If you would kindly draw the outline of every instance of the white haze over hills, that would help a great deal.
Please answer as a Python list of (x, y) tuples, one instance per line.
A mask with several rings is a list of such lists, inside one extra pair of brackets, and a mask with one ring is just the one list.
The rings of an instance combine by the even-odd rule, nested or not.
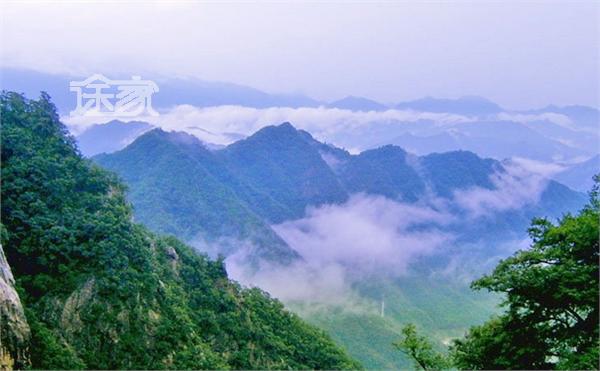
[[(508, 112), (479, 116), (409, 110), (390, 109), (383, 111), (356, 111), (345, 109), (318, 107), (305, 107), (295, 108), (285, 107), (257, 108), (236, 106), (199, 107), (180, 105), (156, 117), (137, 118), (169, 131), (185, 131), (208, 143), (227, 145), (266, 126), (286, 122), (293, 122), (296, 127), (310, 132), (315, 138), (346, 149), (354, 153), (388, 144), (396, 144), (413, 153), (422, 154), (462, 149), (472, 151), (483, 157), (502, 159), (514, 156), (547, 162), (572, 163), (583, 161), (598, 153), (599, 132), (596, 128), (577, 122), (575, 118), (564, 114), (552, 112), (534, 113), (512, 113)], [(77, 132), (81, 132), (91, 125), (98, 122), (98, 118), (88, 117), (64, 117), (65, 121)]]
[[(442, 99), (428, 98), (391, 105), (386, 105), (361, 97), (349, 97), (326, 105), (306, 98), (295, 103), (312, 102), (313, 106), (289, 107), (254, 107), (243, 105), (225, 105), (202, 107), (186, 104), (161, 109), (161, 115), (156, 117), (138, 117), (135, 121), (144, 121), (168, 131), (183, 131), (195, 136), (207, 144), (209, 148), (221, 148), (245, 137), (268, 125), (291, 122), (299, 129), (306, 130), (319, 140), (355, 153), (389, 144), (395, 144), (416, 155), (467, 149), (482, 157), (500, 160), (510, 159), (531, 172), (556, 179), (574, 189), (585, 192), (590, 188), (592, 175), (600, 170), (600, 163), (592, 158), (600, 154), (600, 112), (595, 108), (580, 106), (557, 107), (553, 106), (528, 111), (508, 111), (488, 100), (477, 97), (465, 97), (457, 99)], [(95, 117), (76, 117), (64, 116), (63, 120), (76, 135), (91, 137), (96, 143), (94, 152), (83, 154), (92, 155), (102, 152), (102, 130), (96, 132), (84, 131), (102, 121)], [(132, 130), (124, 130), (119, 149), (115, 145), (113, 136), (103, 150), (108, 152), (120, 149), (135, 139)], [(262, 97), (260, 105), (274, 103)], [(95, 129), (104, 129), (101, 125)]]
[(442, 257), (443, 263), (429, 274), (448, 277), (466, 283), (490, 269), (502, 258), (520, 248), (525, 248), (530, 242), (526, 237), (512, 238), (465, 243), (464, 238), (478, 237), (454, 228), (465, 223), (479, 223), (502, 212), (517, 210), (537, 203), (548, 185), (548, 178), (529, 171), (516, 163), (504, 163), (505, 172), (492, 174), (492, 178), (495, 188), (474, 187), (454, 192), (451, 200), (432, 197), (413, 203), (406, 203), (375, 195), (355, 194), (344, 204), (308, 208), (304, 218), (284, 222), (274, 226), (274, 230), (303, 258), (290, 266), (283, 266), (263, 261), (259, 270), (248, 269), (246, 261), (253, 248), (250, 244), (227, 259), (227, 270), (233, 278), (247, 285), (260, 287), (286, 302), (314, 303), (340, 305), (357, 300), (352, 287), (354, 283), (374, 277), (405, 277), (415, 272), (415, 264), (426, 257)]
[[(153, 98), (153, 105), (161, 114), (157, 117), (136, 117), (123, 120), (144, 121), (167, 130), (185, 131), (208, 143), (220, 146), (229, 144), (253, 133), (265, 126), (291, 122), (298, 128), (310, 132), (315, 138), (346, 149), (354, 153), (388, 144), (395, 144), (414, 154), (423, 154), (461, 149), (473, 151), (481, 156), (499, 159), (518, 157), (549, 163), (570, 164), (584, 161), (600, 153), (600, 114), (597, 107), (575, 106), (552, 106), (518, 111), (506, 109), (487, 99), (475, 96), (446, 99), (427, 97), (410, 101), (384, 103), (361, 97), (351, 96), (331, 102), (321, 101), (299, 94), (271, 94), (251, 87), (227, 83), (149, 75), (159, 83), (161, 89)], [(37, 97), (40, 91), (47, 91), (56, 103), (63, 120), (75, 135), (80, 135), (87, 127), (115, 119), (90, 116), (70, 117), (69, 113), (74, 107), (77, 97), (67, 89), (70, 81), (86, 77), (44, 73), (26, 69), (0, 68), (1, 88), (22, 92), (31, 97)], [(122, 142), (126, 144), (134, 139), (128, 133)], [(110, 150), (116, 150), (111, 143)]]

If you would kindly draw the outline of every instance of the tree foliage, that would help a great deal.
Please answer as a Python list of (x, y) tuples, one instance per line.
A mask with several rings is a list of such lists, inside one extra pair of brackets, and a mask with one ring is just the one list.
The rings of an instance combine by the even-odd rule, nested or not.
[(410, 357), (415, 362), (415, 369), (430, 370), (438, 370), (448, 368), (449, 362), (447, 358), (439, 352), (434, 350), (433, 346), (426, 337), (419, 335), (414, 324), (407, 324), (402, 330), (403, 338), (394, 344), (395, 347)]
[(463, 368), (496, 369), (501, 368), (524, 369), (544, 369), (561, 368), (598, 369), (599, 325), (598, 298), (599, 218), (598, 177), (596, 184), (590, 195), (590, 202), (577, 216), (566, 215), (556, 225), (545, 219), (535, 219), (529, 231), (533, 243), (530, 249), (519, 251), (512, 256), (500, 262), (492, 273), (474, 282), (472, 286), (476, 289), (485, 289), (505, 295), (505, 313), (481, 326), (473, 328), (465, 338), (454, 343), (453, 351), (457, 366)]
[[(595, 176), (596, 184), (590, 194), (590, 202), (576, 216), (567, 214), (555, 224), (545, 219), (535, 219), (528, 231), (533, 242), (529, 249), (523, 250), (500, 262), (492, 273), (472, 282), (473, 289), (484, 289), (501, 294), (505, 297), (503, 305), (506, 309), (504, 313), (491, 319), (482, 325), (471, 328), (464, 338), (455, 340), (450, 349), (452, 366), (461, 369), (599, 369), (599, 226), (600, 220), (599, 177)], [(398, 344), (402, 350), (411, 356), (421, 368), (436, 368), (431, 361), (443, 356), (435, 353), (425, 339), (415, 333), (414, 327), (407, 327), (404, 331), (404, 340)]]

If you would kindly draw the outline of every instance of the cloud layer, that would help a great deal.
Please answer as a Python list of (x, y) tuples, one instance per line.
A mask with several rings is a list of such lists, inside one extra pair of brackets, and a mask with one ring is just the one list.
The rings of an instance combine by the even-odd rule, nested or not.
[[(136, 117), (136, 120), (146, 121), (165, 130), (186, 131), (206, 142), (222, 145), (227, 145), (268, 125), (275, 125), (288, 121), (298, 128), (308, 131), (318, 140), (329, 142), (355, 153), (367, 149), (396, 142), (402, 145), (424, 145), (423, 150), (430, 152), (433, 148), (464, 149), (484, 152), (488, 156), (496, 154), (498, 159), (510, 156), (506, 144), (520, 136), (527, 136), (527, 140), (543, 149), (543, 154), (536, 154), (536, 148), (520, 149), (525, 152), (533, 150), (532, 157), (537, 155), (550, 159), (554, 156), (567, 159), (579, 154), (581, 148), (590, 148), (589, 134), (584, 132), (566, 116), (553, 113), (531, 114), (513, 114), (503, 113), (482, 119), (447, 113), (437, 113), (390, 109), (386, 111), (354, 111), (343, 109), (319, 107), (315, 108), (307, 107), (296, 108), (276, 107), (261, 109), (237, 106), (196, 107), (189, 105), (179, 105), (155, 117)], [(69, 125), (74, 133), (79, 133), (92, 124), (100, 122), (98, 117), (63, 117), (64, 122)], [(553, 125), (561, 130), (546, 133), (548, 125)], [(435, 145), (440, 139), (444, 144)], [(405, 135), (414, 136), (411, 140)]]
[(264, 263), (258, 271), (250, 270), (246, 265), (248, 251), (241, 251), (227, 259), (227, 270), (233, 278), (245, 284), (259, 286), (284, 301), (341, 304), (354, 299), (352, 287), (353, 283), (373, 275), (399, 277), (410, 274), (414, 264), (424, 257), (443, 256), (448, 262), (434, 274), (443, 277), (451, 277), (467, 281), (493, 266), (499, 257), (509, 254), (517, 247), (525, 246), (528, 240), (510, 241), (476, 241), (458, 246), (456, 241), (461, 237), (460, 226), (465, 223), (477, 223), (480, 217), (493, 218), (495, 213), (511, 210), (517, 210), (538, 201), (548, 182), (542, 177), (512, 163), (506, 170), (492, 175), (494, 190), (477, 187), (455, 192), (452, 199), (430, 198), (415, 204), (407, 204), (379, 196), (355, 194), (343, 205), (328, 205), (308, 209), (304, 218), (285, 222), (274, 226), (275, 231), (302, 256), (303, 260), (287, 267)]

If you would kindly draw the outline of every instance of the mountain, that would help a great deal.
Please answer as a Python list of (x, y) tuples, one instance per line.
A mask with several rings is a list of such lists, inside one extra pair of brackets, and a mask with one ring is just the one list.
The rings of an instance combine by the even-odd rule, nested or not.
[(378, 102), (362, 97), (348, 96), (341, 99), (327, 104), (327, 107), (332, 108), (346, 109), (353, 111), (384, 111), (390, 108)]
[(428, 180), (434, 193), (439, 196), (448, 198), (452, 197), (453, 193), (459, 190), (465, 190), (474, 187), (478, 187), (486, 189), (493, 189), (494, 186), (491, 180), (491, 175), (498, 171), (503, 171), (500, 165), (497, 161), (490, 159), (483, 159), (471, 152), (467, 151), (453, 151), (444, 153), (435, 153), (422, 157), (420, 163), (423, 169), (423, 173)]
[(136, 121), (124, 122), (117, 120), (113, 120), (106, 123), (93, 125), (80, 134), (76, 137), (78, 148), (84, 156), (89, 157), (102, 153), (109, 153), (114, 152), (123, 148), (130, 143), (136, 138), (145, 132), (152, 129), (153, 126), (145, 122)]
[(425, 112), (450, 113), (471, 116), (479, 116), (499, 113), (503, 111), (501, 107), (487, 99), (475, 96), (465, 96), (457, 99), (440, 99), (431, 97), (427, 97), (411, 101), (403, 102), (396, 104), (394, 108), (403, 110), (407, 109)]
[[(302, 217), (307, 206), (316, 206), (324, 204), (339, 203), (347, 200), (347, 194), (331, 169), (311, 144), (304, 134), (295, 129), (290, 123), (284, 123), (278, 126), (267, 126), (246, 139), (234, 143), (216, 153), (239, 179), (255, 189), (268, 195), (283, 206), (282, 212), (277, 214), (270, 213), (265, 209), (258, 212), (272, 222), (281, 222), (287, 219), (292, 219)], [(257, 205), (261, 210), (263, 205)]]
[(572, 121), (578, 125), (597, 131), (600, 125), (600, 112), (597, 108), (578, 105), (559, 106), (553, 105), (549, 105), (541, 109), (524, 111), (526, 113), (547, 113), (547, 112), (560, 114), (569, 117)]
[[(494, 313), (497, 298), (472, 294), (462, 275), (446, 273), (454, 261), (467, 261), (465, 270), (483, 271), (505, 253), (506, 243), (512, 248), (525, 237), (526, 227), (533, 216), (556, 217), (567, 211), (575, 210), (585, 204), (585, 196), (553, 181), (522, 182), (517, 175), (510, 173), (510, 164), (482, 158), (471, 152), (461, 151), (416, 156), (397, 146), (390, 145), (353, 155), (330, 144), (319, 142), (310, 134), (285, 123), (267, 127), (221, 150), (208, 151), (201, 142), (186, 134), (155, 130), (144, 134), (122, 151), (93, 158), (97, 163), (118, 173), (128, 184), (136, 218), (154, 230), (168, 226), (180, 237), (189, 240), (197, 233), (215, 236), (227, 231), (239, 235), (265, 235), (268, 224), (299, 221), (301, 228), (309, 228), (303, 221), (309, 211), (322, 206), (324, 210), (339, 207), (343, 209), (352, 195), (384, 196), (387, 200), (398, 201), (415, 209), (425, 207), (423, 212), (446, 212), (448, 221), (438, 226), (436, 220), (419, 224), (405, 233), (423, 232), (423, 239), (431, 227), (436, 234), (455, 236), (442, 249), (411, 264), (410, 273), (399, 273), (397, 279), (387, 277), (392, 274), (380, 267), (366, 278), (356, 273), (359, 267), (347, 266), (355, 295), (373, 306), (385, 295), (387, 315), (382, 319), (377, 308), (354, 311), (354, 303), (347, 303), (347, 310), (325, 305), (315, 307), (309, 302), (285, 302), (310, 322), (328, 329), (334, 338), (346, 346), (351, 354), (370, 368), (410, 367), (410, 362), (389, 344), (406, 321), (415, 321), (441, 344), (449, 338), (459, 336), (470, 326)], [(302, 292), (302, 284), (294, 271), (306, 257), (299, 255), (276, 283)], [(189, 227), (208, 223), (213, 227), (187, 233)], [(374, 209), (373, 213), (387, 219), (388, 211)], [(379, 234), (373, 234), (372, 248), (377, 251)], [(215, 220), (197, 223), (207, 217)], [(417, 242), (407, 242), (403, 248)], [(508, 184), (498, 183), (497, 177)], [(160, 216), (161, 222), (151, 221)]]
[(279, 205), (267, 195), (260, 193), (238, 181), (217, 156), (193, 136), (183, 133), (168, 133), (157, 128), (141, 136), (123, 150), (110, 155), (100, 155), (94, 158), (98, 164), (119, 174), (131, 189), (129, 200), (133, 203), (136, 219), (157, 233), (170, 234), (177, 236), (205, 250), (214, 250), (229, 255), (241, 247), (241, 241), (251, 242), (255, 250), (254, 256), (286, 264), (298, 256), (252, 209), (250, 205), (261, 205), (266, 210), (278, 210)]
[[(502, 163), (492, 159), (483, 159), (469, 151), (456, 151), (419, 157), (408, 153), (399, 147), (390, 145), (352, 155), (343, 150), (316, 140), (307, 132), (295, 129), (290, 123), (266, 127), (249, 137), (234, 143), (221, 150), (207, 150), (200, 141), (185, 133), (171, 133), (155, 130), (143, 135), (122, 151), (93, 158), (98, 164), (118, 173), (130, 187), (129, 198), (133, 204), (136, 218), (154, 231), (172, 234), (192, 243), (206, 239), (211, 243), (228, 236), (236, 240), (249, 240), (257, 247), (256, 254), (285, 262), (293, 261), (294, 253), (270, 228), (269, 224), (303, 218), (308, 207), (342, 204), (353, 194), (361, 193), (384, 196), (388, 199), (412, 203), (433, 197), (445, 199), (452, 205), (456, 193), (477, 190), (499, 192), (499, 197), (507, 197), (492, 180), (498, 173), (512, 179)], [(585, 202), (585, 196), (557, 183), (549, 182), (540, 193), (540, 198), (517, 209), (511, 208), (490, 211), (491, 215), (476, 223), (450, 226), (452, 233), (459, 231), (471, 241), (480, 239), (487, 232), (516, 238), (525, 232), (522, 227), (535, 215), (557, 217), (563, 212), (575, 210)], [(237, 250), (222, 246), (216, 251), (229, 255)], [(215, 250), (209, 243), (199, 245), (204, 251)], [(465, 212), (454, 208), (453, 212), (460, 214)], [(513, 187), (526, 187), (518, 182)], [(487, 197), (497, 197), (491, 192)]]
[(389, 145), (377, 149), (365, 151), (355, 156), (351, 156), (344, 164), (339, 167), (338, 173), (346, 189), (351, 193), (362, 192), (381, 195), (391, 199), (414, 202), (425, 193), (425, 182), (410, 163), (414, 156), (409, 154), (399, 147)]
[[(562, 140), (551, 139), (527, 125), (510, 121), (478, 121), (474, 122), (454, 124), (446, 130), (420, 134), (415, 134), (408, 132), (387, 140), (386, 143), (395, 144), (417, 154), (426, 154), (440, 152), (462, 150), (472, 151), (483, 157), (491, 157), (499, 160), (511, 157), (520, 157), (543, 161), (566, 160), (588, 155), (588, 151), (577, 146), (570, 146), (562, 143)], [(546, 124), (535, 125), (540, 128)]]
[[(13, 369), (23, 369), (30, 365), (30, 357), (27, 349), (31, 339), (31, 332), (15, 283), (14, 277), (6, 259), (2, 246), (0, 244), (0, 314), (2, 317), (2, 322), (0, 322), (0, 329), (2, 336), (2, 344), (0, 344), (0, 368), (8, 370)], [(6, 232), (1, 224), (1, 232), (4, 236)]]
[[(317, 107), (323, 103), (299, 94), (271, 94), (246, 86), (223, 82), (206, 81), (193, 78), (167, 78), (163, 76), (144, 75), (143, 78), (155, 81), (159, 88), (159, 92), (153, 96), (153, 107), (158, 110), (167, 109), (177, 105), (187, 104), (202, 107), (225, 105), (236, 105), (259, 108), (274, 107)], [(4, 67), (0, 71), (0, 86), (1, 90), (17, 91), (31, 97), (39, 96), (40, 91), (45, 91), (52, 96), (61, 115), (67, 115), (76, 107), (76, 98), (74, 93), (69, 91), (69, 85), (71, 81), (81, 81), (88, 77), (80, 75), (76, 76), (61, 74), (52, 74), (23, 69), (9, 68)], [(105, 76), (114, 79), (119, 78), (128, 79), (132, 76)]]
[[(388, 113), (380, 112), (389, 109), (385, 105), (366, 98), (349, 96), (329, 104), (298, 94), (272, 94), (245, 86), (222, 82), (212, 82), (191, 78), (177, 78), (154, 75), (142, 76), (156, 82), (161, 90), (153, 96), (153, 107), (161, 113), (169, 112), (176, 105), (191, 105), (197, 107), (236, 105), (260, 109), (280, 107), (298, 108), (303, 107), (320, 108), (310, 112), (332, 122), (325, 127), (310, 126), (313, 135), (342, 147), (357, 151), (375, 148), (389, 144), (395, 144), (410, 152), (420, 155), (457, 150), (473, 151), (482, 157), (491, 157), (499, 160), (516, 156), (547, 162), (554, 161), (568, 163), (598, 154), (600, 115), (597, 108), (581, 106), (549, 106), (539, 109), (523, 111), (508, 111), (484, 98), (469, 96), (456, 99), (442, 99), (427, 97), (390, 106)], [(70, 82), (82, 80), (86, 77), (43, 73), (24, 69), (2, 68), (0, 72), (0, 88), (22, 92), (29, 96), (38, 96), (41, 89), (52, 94), (62, 116), (68, 115), (75, 107), (76, 97), (68, 88)], [(246, 117), (235, 133), (210, 132), (196, 126), (196, 122), (180, 123), (179, 129), (195, 135), (209, 143), (230, 143), (252, 133), (249, 131), (264, 125), (264, 112), (256, 112), (256, 117)], [(220, 120), (240, 121), (239, 112), (230, 107), (218, 110)], [(282, 121), (289, 120), (307, 112), (275, 109)], [(339, 108), (356, 112), (332, 115), (326, 108)], [(107, 150), (112, 151), (115, 147), (94, 149), (90, 155)], [(107, 77), (128, 79), (132, 77), (120, 75)], [(124, 136), (125, 141), (131, 141), (132, 136)], [(358, 112), (370, 111), (370, 115), (363, 115)]]
[(279, 107), (317, 107), (322, 103), (300, 94), (275, 94), (267, 93), (257, 89), (232, 83), (208, 81), (192, 78), (183, 79), (167, 78), (158, 76), (154, 79), (160, 88), (160, 94), (156, 94), (155, 104), (160, 108), (168, 108), (176, 105), (187, 104), (202, 107), (225, 105), (235, 105), (258, 108)]
[[(212, 261), (171, 237), (159, 237), (132, 221), (132, 212), (124, 197), (124, 186), (115, 177), (80, 156), (46, 94), (37, 101), (30, 101), (15, 93), (3, 93), (0, 97), (2, 133), (2, 189), (1, 240), (8, 265), (0, 258), (4, 283), (11, 281), (6, 269), (11, 268), (15, 281), (14, 285), (23, 305), (31, 335), (27, 345), (18, 349), (10, 348), (25, 331), (3, 334), (3, 364), (30, 359), (33, 369), (317, 369), (353, 369), (361, 367), (324, 333), (283, 308), (282, 304), (258, 289), (245, 289), (228, 279), (222, 261)], [(4, 295), (0, 306), (2, 319), (10, 318), (14, 305), (7, 308)]]
[(572, 188), (583, 192), (591, 189), (593, 182), (593, 176), (600, 173), (600, 155), (597, 155), (587, 160), (573, 165), (553, 176), (554, 179)]
[[(553, 219), (559, 217), (564, 213), (578, 210), (586, 201), (585, 194), (574, 191), (555, 181), (538, 179), (534, 182), (538, 187), (544, 184), (537, 197), (526, 195), (533, 190), (516, 189), (512, 190), (504, 189), (499, 187), (527, 187), (532, 178), (528, 180), (519, 178), (508, 173), (507, 164), (491, 159), (483, 159), (468, 151), (455, 151), (443, 153), (436, 153), (420, 157), (408, 153), (399, 147), (388, 145), (377, 149), (365, 151), (358, 155), (351, 156), (339, 169), (337, 173), (345, 187), (351, 193), (362, 193), (380, 195), (390, 199), (411, 203), (433, 197), (446, 200), (453, 214), (460, 218), (469, 218), (469, 212), (461, 208), (469, 207), (469, 199), (483, 197), (485, 210), (478, 210), (482, 215), (477, 217), (477, 223), (454, 223), (440, 228), (458, 236), (455, 242), (464, 243), (475, 243), (485, 236), (495, 236), (500, 240), (518, 239), (523, 237), (525, 231), (522, 225), (527, 225), (532, 218), (543, 216)], [(497, 198), (506, 202), (522, 196), (519, 207), (504, 207), (494, 204)], [(487, 250), (481, 253), (488, 256), (497, 253), (491, 242)], [(457, 194), (470, 195), (469, 191), (473, 194), (466, 200), (455, 200)], [(497, 184), (492, 180), (503, 176), (508, 184)], [(449, 250), (441, 256), (447, 257), (459, 252)], [(457, 201), (466, 205), (457, 206)]]

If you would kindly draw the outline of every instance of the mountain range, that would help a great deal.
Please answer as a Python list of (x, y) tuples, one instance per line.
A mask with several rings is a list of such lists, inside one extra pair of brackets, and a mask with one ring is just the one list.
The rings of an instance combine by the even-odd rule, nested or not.
[(593, 175), (600, 173), (600, 154), (585, 161), (573, 165), (554, 175), (553, 178), (562, 183), (576, 190), (582, 191), (586, 191), (592, 188), (593, 182)]
[[(166, 78), (162, 76), (143, 76), (144, 78), (154, 80), (159, 86), (160, 92), (153, 100), (154, 106), (160, 110), (169, 108), (176, 105), (187, 104), (203, 107), (225, 105), (237, 105), (260, 108), (279, 106), (288, 107), (317, 106), (321, 103), (308, 97), (298, 94), (271, 94), (246, 86), (231, 83), (207, 81), (191, 78)], [(1, 68), (0, 73), (1, 89), (16, 91), (29, 96), (38, 96), (41, 90), (46, 92), (52, 96), (60, 113), (67, 116), (75, 107), (76, 99), (74, 93), (70, 92), (68, 84), (72, 81), (81, 81), (89, 76), (80, 75), (52, 74), (29, 70), (12, 68)], [(128, 79), (132, 76), (106, 76), (111, 79), (119, 78)]]
[[(226, 277), (233, 256), (258, 277), (275, 273), (270, 282), (286, 286), (292, 294), (306, 276), (316, 275), (317, 287), (337, 282), (328, 274), (342, 270), (351, 294), (339, 306), (327, 304), (313, 308), (310, 300), (294, 299), (285, 303), (308, 321), (328, 330), (334, 339), (369, 368), (408, 367), (408, 360), (390, 346), (404, 322), (416, 322), (440, 344), (493, 313), (498, 298), (471, 293), (461, 280), (463, 272), (446, 273), (458, 258), (479, 271), (506, 254), (506, 248), (525, 236), (524, 227), (534, 215), (553, 218), (582, 206), (586, 196), (557, 182), (533, 174), (512, 161), (497, 161), (465, 150), (419, 155), (389, 144), (355, 154), (322, 141), (288, 123), (263, 128), (222, 148), (211, 146), (186, 132), (168, 132), (142, 122), (96, 125), (76, 138), (83, 148), (78, 151), (46, 95), (36, 102), (11, 93), (3, 96), (3, 195), (2, 242), (7, 260), (2, 262), (2, 290), (19, 293), (28, 325), (13, 328), (21, 334), (9, 347), (31, 344), (39, 352), (30, 359), (17, 357), (19, 362), (43, 368), (63, 367), (132, 368), (164, 367), (311, 368), (358, 367), (328, 337), (285, 310), (259, 290), (243, 288)], [(366, 237), (358, 260), (314, 260), (319, 256), (356, 255), (355, 240)], [(129, 302), (118, 288), (124, 285), (140, 299)], [(328, 235), (346, 230), (351, 238), (328, 241)], [(111, 346), (97, 347), (104, 331), (114, 340)], [(116, 173), (122, 182), (78, 154), (93, 155), (92, 162)], [(370, 255), (389, 245), (385, 262)], [(378, 230), (364, 230), (367, 219), (374, 218)], [(160, 237), (156, 234), (170, 234), (192, 245), (196, 253), (173, 237)], [(156, 357), (146, 357), (141, 345), (155, 349)], [(270, 329), (266, 340), (258, 343), (250, 340)], [(185, 349), (205, 349), (202, 357)], [(240, 326), (248, 317), (255, 326)], [(303, 342), (319, 345), (319, 349), (302, 346)], [(323, 240), (315, 251), (312, 239)], [(13, 323), (23, 323), (17, 311)], [(313, 218), (325, 229), (315, 229)], [(290, 354), (284, 349), (305, 349)], [(261, 286), (264, 281), (242, 283)], [(381, 312), (372, 308), (381, 301)], [(14, 179), (27, 179), (27, 186)], [(204, 254), (219, 258), (216, 263)]]
[[(278, 240), (268, 225), (301, 218), (309, 207), (345, 203), (352, 194), (362, 193), (381, 196), (395, 201), (413, 203), (426, 198), (452, 199), (457, 192), (479, 189), (493, 191), (497, 186), (492, 181), (495, 174), (507, 174), (506, 166), (496, 160), (480, 158), (472, 152), (458, 151), (417, 157), (392, 144), (353, 155), (342, 149), (315, 140), (308, 132), (295, 129), (289, 122), (277, 126), (269, 126), (220, 150), (209, 150), (201, 141), (188, 134), (155, 129), (141, 136), (123, 150), (94, 157), (94, 161), (121, 176), (130, 188), (129, 198), (134, 206), (136, 219), (158, 232), (174, 234), (187, 241), (202, 239), (214, 240), (225, 237), (240, 240), (250, 238), (259, 249), (271, 245), (285, 250), (283, 241)], [(526, 222), (534, 215), (556, 217), (583, 204), (585, 196), (549, 179), (538, 200), (522, 210), (507, 210), (503, 220), (495, 219), (486, 226), (499, 234), (512, 235), (516, 226)]]
[[(376, 148), (389, 144), (396, 144), (408, 151), (419, 155), (458, 150), (468, 150), (481, 156), (502, 160), (515, 156), (544, 162), (568, 165), (586, 160), (600, 153), (597, 144), (600, 139), (600, 113), (597, 108), (573, 105), (561, 107), (553, 105), (531, 110), (510, 110), (482, 97), (470, 96), (448, 99), (428, 97), (399, 103), (382, 103), (364, 97), (350, 96), (331, 102), (320, 101), (300, 94), (271, 94), (249, 87), (224, 82), (210, 82), (192, 78), (170, 78), (149, 75), (144, 77), (155, 80), (161, 89), (153, 97), (153, 105), (162, 115), (151, 122), (153, 126), (188, 132), (211, 144), (226, 145), (252, 134), (259, 127), (291, 120), (320, 139), (355, 152)], [(0, 71), (0, 84), (2, 89), (22, 92), (29, 96), (37, 96), (40, 90), (45, 90), (53, 96), (59, 112), (67, 120), (76, 122), (79, 118), (67, 116), (75, 105), (75, 94), (68, 89), (70, 81), (81, 80), (86, 77), (53, 74), (3, 67)], [(85, 134), (78, 133), (82, 152), (89, 156), (122, 148), (143, 131), (122, 133), (121, 138), (100, 143), (88, 145)], [(198, 125), (199, 121), (210, 121), (209, 125)], [(223, 128), (233, 124), (233, 130)], [(93, 131), (86, 136), (93, 138)]]
[[(408, 276), (391, 273), (383, 266), (377, 266), (365, 277), (357, 277), (358, 267), (350, 264), (345, 268), (358, 298), (373, 304), (385, 295), (388, 313), (383, 319), (374, 311), (347, 312), (336, 307), (324, 306), (324, 310), (313, 310), (308, 303), (296, 300), (286, 303), (311, 322), (325, 328), (368, 368), (383, 368), (409, 364), (388, 343), (408, 319), (422, 325), (429, 334), (440, 341), (450, 336), (459, 336), (463, 330), (493, 313), (497, 298), (473, 294), (457, 277), (450, 279), (443, 273), (455, 258), (475, 264), (474, 271), (479, 272), (505, 254), (506, 245), (525, 238), (525, 227), (533, 216), (545, 216), (552, 219), (567, 211), (575, 211), (585, 203), (586, 196), (554, 181), (517, 170), (511, 162), (481, 158), (472, 152), (458, 151), (417, 156), (395, 145), (389, 145), (355, 154), (317, 140), (308, 132), (297, 129), (289, 123), (262, 128), (252, 135), (221, 149), (211, 149), (191, 134), (154, 129), (145, 133), (124, 149), (110, 154), (97, 155), (91, 159), (101, 166), (117, 173), (129, 187), (128, 199), (133, 203), (135, 219), (156, 232), (176, 235), (203, 252), (233, 256), (243, 250), (245, 264), (260, 272), (264, 267), (289, 266), (289, 272), (280, 278), (281, 284), (296, 285), (294, 272), (308, 257), (299, 252), (293, 240), (279, 233), (291, 223), (299, 223), (299, 233), (335, 233), (327, 230), (309, 232), (306, 220), (307, 214), (338, 207), (345, 219), (344, 209), (357, 197), (379, 197), (406, 208), (409, 213), (433, 213), (434, 221), (407, 221), (415, 225), (405, 232), (426, 238), (430, 230), (455, 237), (440, 250), (414, 261)], [(366, 212), (387, 215), (390, 210), (376, 208)], [(373, 249), (387, 237), (374, 235)], [(362, 267), (368, 266), (369, 252), (364, 250)], [(435, 215), (442, 216), (450, 221), (435, 221)], [(411, 249), (408, 244), (397, 249)], [(347, 325), (358, 321), (361, 325)]]

